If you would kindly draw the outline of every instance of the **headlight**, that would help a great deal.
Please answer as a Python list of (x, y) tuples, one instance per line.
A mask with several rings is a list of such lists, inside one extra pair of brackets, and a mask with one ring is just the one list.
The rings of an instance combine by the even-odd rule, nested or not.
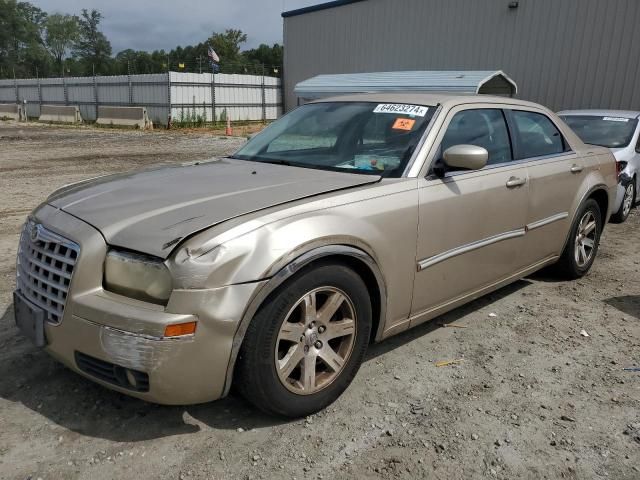
[(161, 259), (139, 254), (115, 250), (110, 250), (105, 261), (104, 288), (109, 291), (141, 300), (157, 304), (166, 305), (172, 290), (172, 278), (168, 269)]

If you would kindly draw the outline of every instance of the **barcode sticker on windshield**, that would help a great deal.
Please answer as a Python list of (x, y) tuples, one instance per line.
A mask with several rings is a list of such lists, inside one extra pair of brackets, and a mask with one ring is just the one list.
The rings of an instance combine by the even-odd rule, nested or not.
[(604, 117), (603, 120), (606, 121), (619, 122), (628, 123), (629, 121), (629, 119), (627, 118), (613, 117)]
[(422, 117), (426, 115), (428, 111), (428, 107), (416, 105), (402, 104), (380, 104), (372, 111), (375, 113), (382, 113), (403, 114)]

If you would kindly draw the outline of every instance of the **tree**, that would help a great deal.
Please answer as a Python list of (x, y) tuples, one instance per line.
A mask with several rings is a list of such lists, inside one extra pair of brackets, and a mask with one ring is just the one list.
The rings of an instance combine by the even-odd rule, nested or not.
[(251, 49), (243, 52), (243, 55), (249, 62), (260, 65), (264, 65), (269, 70), (281, 66), (283, 62), (283, 47), (276, 43), (271, 47), (265, 44), (261, 44), (257, 49)]
[(12, 0), (0, 0), (0, 78), (13, 77), (14, 73), (18, 77), (49, 76), (63, 74), (77, 75), (106, 74), (131, 74), (165, 72), (172, 69), (188, 72), (211, 72), (207, 56), (209, 47), (213, 47), (221, 59), (220, 69), (221, 73), (277, 74), (282, 63), (283, 47), (277, 44), (271, 46), (263, 44), (253, 50), (241, 51), (248, 36), (239, 29), (228, 29), (221, 33), (214, 32), (206, 41), (191, 45), (177, 46), (170, 51), (158, 50), (150, 52), (125, 49), (112, 58), (111, 44), (99, 27), (103, 18), (100, 11), (83, 9), (80, 15), (58, 13), (50, 15), (26, 1)]
[(241, 45), (247, 41), (247, 35), (240, 30), (232, 29), (228, 29), (223, 33), (215, 33), (205, 42), (213, 48), (221, 59), (221, 66), (225, 64), (241, 63), (242, 59), (240, 55)]
[(43, 46), (42, 37), (43, 25), (46, 18), (46, 13), (27, 2), (16, 2), (16, 0), (0, 0), (0, 75), (9, 76), (9, 70), (15, 70), (16, 75), (21, 76), (31, 72), (33, 68), (44, 67), (47, 60)]
[(45, 42), (48, 50), (54, 58), (58, 69), (61, 69), (63, 60), (67, 57), (67, 53), (73, 45), (77, 42), (79, 34), (79, 28), (78, 17), (70, 15), (54, 14), (47, 17), (44, 25), (46, 29)]
[(82, 9), (81, 17), (78, 19), (79, 29), (79, 36), (73, 47), (73, 54), (79, 58), (85, 65), (85, 74), (92, 74), (92, 68), (95, 68), (95, 73), (108, 73), (110, 64), (112, 50), (111, 45), (107, 38), (99, 29), (99, 25), (103, 15), (98, 11), (93, 8), (90, 12), (86, 9)]

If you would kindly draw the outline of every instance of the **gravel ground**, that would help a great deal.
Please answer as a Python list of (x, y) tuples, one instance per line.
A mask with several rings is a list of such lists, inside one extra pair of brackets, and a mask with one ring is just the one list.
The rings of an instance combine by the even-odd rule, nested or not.
[[(11, 295), (14, 285), (16, 245), (21, 224), (28, 212), (59, 186), (88, 177), (156, 164), (197, 159), (234, 150), (241, 141), (194, 133), (140, 132), (16, 125), (0, 121), (0, 479), (222, 479), (295, 478), (299, 479), (394, 478), (464, 479), (469, 478), (589, 478), (640, 479), (640, 373), (623, 369), (640, 366), (640, 214), (636, 210), (625, 224), (607, 226), (599, 255), (591, 274), (579, 281), (561, 282), (538, 273), (413, 330), (371, 347), (363, 366), (351, 387), (332, 407), (312, 417), (292, 422), (265, 416), (236, 396), (206, 405), (164, 408), (111, 392), (67, 370), (19, 336), (13, 322)], [(460, 363), (437, 368), (434, 362), (455, 359)]]

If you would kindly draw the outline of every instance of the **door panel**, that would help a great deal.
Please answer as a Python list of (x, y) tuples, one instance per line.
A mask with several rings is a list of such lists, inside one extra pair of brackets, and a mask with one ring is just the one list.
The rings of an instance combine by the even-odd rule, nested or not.
[[(419, 191), (419, 217), (417, 255), (418, 264), (413, 297), (412, 316), (425, 313), (449, 301), (505, 278), (526, 266), (522, 258), (521, 251), (524, 246), (524, 230), (528, 205), (528, 174), (525, 165), (512, 163), (505, 166), (484, 169), (476, 172), (449, 174), (443, 179), (421, 179)], [(515, 178), (525, 180), (523, 185), (508, 188), (507, 183)]]
[(529, 192), (529, 206), (527, 218), (527, 242), (522, 254), (528, 264), (533, 264), (552, 256), (560, 254), (567, 236), (572, 218), (572, 208), (586, 174), (584, 161), (570, 149), (560, 130), (549, 117), (541, 112), (518, 110), (511, 110), (507, 115), (515, 142), (516, 158), (527, 163), (530, 183)]
[(577, 196), (581, 190), (580, 186), (584, 179), (585, 173), (583, 160), (574, 153), (570, 153), (558, 157), (542, 160), (528, 162), (530, 207), (527, 218), (527, 245), (523, 252), (528, 262), (533, 263), (554, 255), (559, 255), (564, 245), (572, 220), (572, 206)]

